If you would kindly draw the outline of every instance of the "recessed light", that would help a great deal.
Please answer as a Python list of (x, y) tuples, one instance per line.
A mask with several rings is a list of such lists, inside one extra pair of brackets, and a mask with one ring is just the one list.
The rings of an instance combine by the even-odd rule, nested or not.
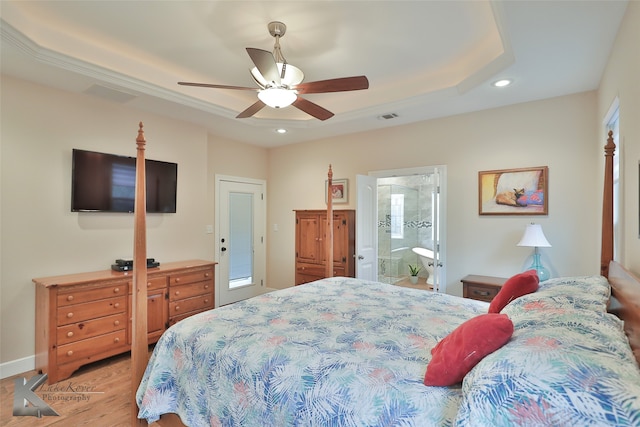
[(512, 82), (512, 80), (506, 79), (502, 79), (493, 83), (493, 86), (498, 87), (504, 87), (510, 85)]
[(283, 128), (279, 128), (275, 130), (276, 132), (280, 134), (284, 134), (287, 133), (287, 130)]

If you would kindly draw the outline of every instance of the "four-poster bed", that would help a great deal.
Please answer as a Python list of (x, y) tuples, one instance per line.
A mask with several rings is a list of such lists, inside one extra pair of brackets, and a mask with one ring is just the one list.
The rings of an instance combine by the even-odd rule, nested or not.
[[(451, 387), (424, 386), (425, 369), (431, 359), (431, 350), (457, 327), (486, 314), (489, 303), (350, 278), (331, 278), (331, 268), (327, 268), (327, 279), (278, 291), (191, 317), (174, 325), (160, 339), (143, 375), (148, 354), (146, 343), (146, 298), (144, 286), (134, 286), (135, 334), (132, 350), (132, 423), (157, 422), (161, 426), (234, 425), (251, 426), (274, 425), (417, 425), (488, 425), (516, 423), (547, 423), (558, 425), (599, 424), (633, 425), (640, 421), (640, 373), (634, 356), (640, 360), (640, 282), (612, 259), (612, 228), (604, 222), (610, 221), (612, 181), (605, 177), (601, 269), (608, 279), (600, 276), (554, 279), (541, 283), (538, 290), (509, 302), (497, 316), (507, 315), (513, 323), (513, 335), (507, 343), (481, 360), (458, 384)], [(136, 209), (134, 259), (145, 261), (144, 209)], [(327, 233), (329, 240), (333, 229), (331, 192), (332, 170), (328, 172)], [(609, 136), (606, 152), (606, 176), (612, 174), (613, 139)], [(615, 313), (624, 319), (628, 342), (619, 319), (607, 312), (611, 291), (616, 299)], [(144, 140), (140, 123), (137, 165), (143, 165)], [(137, 187), (144, 191), (144, 174), (137, 173)], [(143, 268), (136, 282), (145, 283)], [(144, 201), (144, 194), (136, 190), (136, 198)]]

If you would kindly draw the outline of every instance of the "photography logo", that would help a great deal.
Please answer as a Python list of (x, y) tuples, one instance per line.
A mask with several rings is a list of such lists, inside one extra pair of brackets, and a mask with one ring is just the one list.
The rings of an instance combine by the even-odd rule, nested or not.
[(39, 386), (45, 382), (47, 378), (46, 373), (33, 376), (28, 382), (25, 378), (18, 378), (14, 380), (15, 388), (14, 393), (13, 416), (34, 416), (40, 418), (43, 416), (58, 416), (60, 415), (56, 412), (39, 397), (34, 392)]

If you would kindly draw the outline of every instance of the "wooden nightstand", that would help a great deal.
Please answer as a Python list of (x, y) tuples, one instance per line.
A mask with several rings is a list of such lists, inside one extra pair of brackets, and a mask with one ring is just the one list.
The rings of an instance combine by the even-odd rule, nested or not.
[(468, 275), (461, 279), (463, 286), (463, 297), (482, 301), (491, 302), (500, 290), (502, 286), (507, 279), (498, 277), (477, 275)]

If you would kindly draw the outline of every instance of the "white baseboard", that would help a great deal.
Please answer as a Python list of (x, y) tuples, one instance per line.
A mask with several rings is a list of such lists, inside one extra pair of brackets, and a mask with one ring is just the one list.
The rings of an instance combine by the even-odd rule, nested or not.
[(35, 356), (30, 356), (22, 358), (0, 364), (0, 379), (2, 379), (33, 370), (35, 369)]

